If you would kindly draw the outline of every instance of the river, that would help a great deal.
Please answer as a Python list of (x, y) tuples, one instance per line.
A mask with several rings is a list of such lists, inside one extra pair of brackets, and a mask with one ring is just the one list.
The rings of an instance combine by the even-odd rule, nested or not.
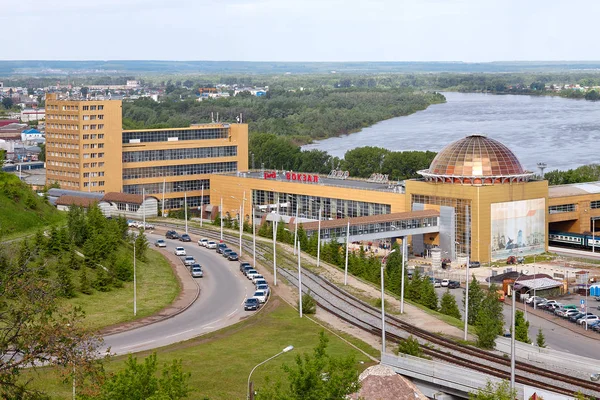
[(514, 152), (526, 169), (538, 172), (537, 163), (544, 162), (548, 165), (546, 171), (575, 168), (582, 165), (600, 162), (600, 102), (545, 96), (503, 95), (446, 92), (447, 103), (433, 105), (412, 115), (389, 119), (352, 134), (320, 141), (304, 146), (303, 149), (317, 149), (326, 151), (334, 156), (343, 157), (346, 151), (357, 147), (370, 146), (384, 147), (392, 151), (421, 150), (439, 151), (447, 144), (471, 134), (482, 134), (502, 142)]

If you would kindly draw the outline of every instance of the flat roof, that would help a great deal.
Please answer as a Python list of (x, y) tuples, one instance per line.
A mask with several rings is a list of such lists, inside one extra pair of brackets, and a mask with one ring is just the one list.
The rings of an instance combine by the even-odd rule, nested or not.
[[(403, 212), (397, 213), (383, 214), (351, 218), (350, 219), (350, 226), (381, 223), (392, 222), (404, 220), (419, 219), (430, 217), (439, 217), (439, 212), (435, 210), (420, 210), (422, 211)], [(344, 218), (329, 220), (321, 220), (321, 229), (327, 229), (347, 226), (348, 219)], [(303, 229), (306, 231), (317, 230), (318, 228), (318, 222), (313, 222), (303, 223)]]
[[(376, 182), (371, 182), (365, 179), (358, 178), (338, 179), (328, 178), (326, 175), (305, 173), (308, 175), (319, 175), (319, 183), (313, 183), (288, 180), (285, 176), (286, 172), (300, 173), (301, 172), (289, 171), (276, 171), (277, 177), (272, 179), (267, 179), (270, 181), (274, 181), (288, 183), (297, 183), (316, 186), (327, 186), (347, 188), (391, 192), (404, 193), (404, 189), (399, 185), (397, 181), (389, 181), (388, 183)], [(253, 179), (265, 180), (263, 171), (249, 171), (236, 173), (222, 174), (228, 176), (234, 176)], [(272, 172), (272, 170), (266, 170), (265, 172)]]
[(557, 185), (549, 186), (549, 198), (553, 198), (562, 197), (582, 195), (591, 194), (600, 194), (600, 180), (595, 182), (579, 183), (573, 184)]

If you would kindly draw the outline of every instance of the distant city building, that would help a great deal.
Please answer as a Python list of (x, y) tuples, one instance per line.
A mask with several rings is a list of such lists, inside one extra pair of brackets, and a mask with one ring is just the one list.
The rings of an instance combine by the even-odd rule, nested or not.
[(21, 111), (21, 113), (20, 118), (22, 122), (39, 121), (37, 120), (45, 119), (45, 109), (41, 108), (42, 109), (34, 108), (36, 109), (31, 108), (29, 109), (25, 109)]

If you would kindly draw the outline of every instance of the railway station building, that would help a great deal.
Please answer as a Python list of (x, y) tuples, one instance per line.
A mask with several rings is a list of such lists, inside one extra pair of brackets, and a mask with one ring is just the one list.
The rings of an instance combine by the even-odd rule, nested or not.
[(222, 202), (224, 214), (237, 219), (242, 208), (245, 220), (250, 220), (254, 208), (255, 218), (294, 224), (296, 216), (308, 233), (315, 230), (316, 221), (321, 220), (321, 240), (329, 240), (333, 237), (344, 240), (349, 219), (351, 237), (356, 240), (379, 237), (400, 238), (405, 236), (404, 228), (422, 229), (419, 233), (408, 236), (412, 254), (420, 254), (434, 248), (442, 257), (457, 261), (469, 260), (487, 263), (513, 255), (520, 256), (547, 252), (549, 230), (558, 230), (576, 233), (590, 232), (594, 216), (600, 217), (600, 183), (549, 187), (547, 181), (524, 169), (512, 151), (500, 142), (482, 135), (472, 135), (451, 143), (438, 153), (428, 169), (419, 172), (422, 177), (401, 182), (393, 182), (386, 179), (355, 179), (344, 173), (333, 173), (328, 176), (287, 171), (241, 171), (210, 176), (213, 217)]

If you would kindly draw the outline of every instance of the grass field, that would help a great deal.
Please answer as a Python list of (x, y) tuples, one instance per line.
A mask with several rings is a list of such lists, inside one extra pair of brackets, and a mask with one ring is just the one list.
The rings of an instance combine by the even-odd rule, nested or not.
[[(293, 363), (295, 356), (312, 351), (318, 343), (318, 333), (323, 329), (306, 318), (299, 319), (296, 311), (277, 297), (273, 297), (264, 310), (254, 317), (227, 328), (199, 338), (157, 350), (159, 364), (167, 363), (174, 359), (182, 359), (184, 370), (192, 373), (190, 386), (193, 390), (188, 399), (201, 399), (205, 396), (213, 400), (245, 399), (248, 374), (255, 365), (280, 351), (288, 345), (294, 345), (294, 350), (258, 368), (252, 376), (257, 391), (264, 385), (265, 377), (270, 376), (272, 380), (282, 375), (281, 367), (283, 363)], [(69, 398), (72, 389), (70, 384), (62, 384), (53, 372), (43, 368), (34, 378), (35, 386), (49, 391), (53, 399)], [(368, 366), (373, 364), (369, 358), (332, 334), (326, 333), (330, 339), (328, 353), (334, 356), (356, 355), (357, 370), (361, 371)], [(124, 358), (119, 357), (107, 365), (107, 371), (114, 371), (122, 367)], [(360, 347), (369, 350), (370, 353), (377, 354), (375, 350), (361, 342)], [(150, 353), (141, 353), (137, 355), (139, 359)]]
[(25, 184), (21, 182), (17, 176), (0, 171), (0, 236), (5, 240), (33, 233), (40, 228), (45, 228), (51, 225), (59, 224), (65, 221), (65, 214), (57, 210), (34, 192)]
[[(177, 279), (167, 259), (157, 251), (151, 249), (147, 250), (147, 262), (137, 262), (137, 318), (148, 316), (158, 311), (171, 303), (179, 293), (180, 289)], [(133, 282), (126, 282), (122, 288), (114, 289), (108, 292), (100, 292), (95, 289), (93, 295), (86, 295), (78, 293), (76, 297), (67, 301), (74, 306), (81, 306), (86, 313), (85, 324), (92, 329), (96, 329), (132, 320), (134, 319), (133, 310)], [(91, 282), (95, 278), (90, 272), (88, 276)], [(74, 275), (74, 279), (78, 283), (78, 275)]]

